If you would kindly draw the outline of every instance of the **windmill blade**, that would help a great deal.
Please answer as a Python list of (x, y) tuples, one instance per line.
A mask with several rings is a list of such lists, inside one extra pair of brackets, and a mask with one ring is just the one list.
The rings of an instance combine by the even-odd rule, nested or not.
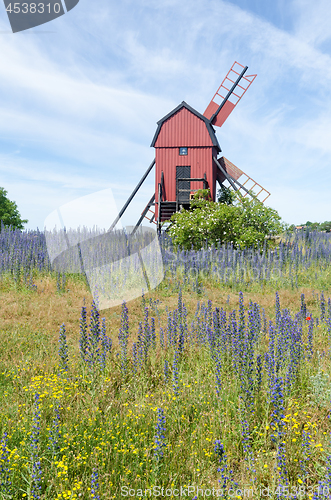
[(253, 82), (257, 75), (245, 75), (248, 68), (235, 61), (204, 112), (204, 116), (209, 119), (211, 124), (216, 126), (221, 127), (247, 90)]
[[(248, 195), (249, 196), (255, 198), (261, 202), (264, 203), (270, 195), (270, 193), (258, 183), (227, 159), (223, 157), (216, 159), (214, 156), (214, 161), (217, 167), (217, 179), (220, 184), (222, 184), (226, 181), (228, 181), (231, 187), (244, 198)], [(257, 188), (258, 192), (256, 194), (253, 190)]]

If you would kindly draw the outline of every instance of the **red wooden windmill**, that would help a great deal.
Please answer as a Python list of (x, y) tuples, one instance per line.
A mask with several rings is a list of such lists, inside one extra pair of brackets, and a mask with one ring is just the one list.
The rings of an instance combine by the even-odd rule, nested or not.
[(216, 181), (221, 185), (227, 185), (244, 196), (251, 195), (251, 189), (259, 190), (255, 196), (263, 202), (267, 199), (270, 193), (224, 157), (220, 155), (221, 149), (217, 139), (214, 126), (221, 127), (254, 80), (256, 75), (246, 76), (247, 67), (235, 62), (202, 115), (184, 101), (159, 121), (151, 146), (155, 148), (155, 158), (147, 170), (145, 174), (109, 229), (113, 229), (149, 173), (155, 165), (155, 192), (140, 217), (136, 225), (137, 228), (146, 216), (150, 223), (155, 222), (160, 233), (163, 222), (169, 220), (172, 214), (178, 211), (180, 207), (189, 208), (191, 198), (196, 190), (203, 188), (209, 188), (213, 201), (216, 197)]

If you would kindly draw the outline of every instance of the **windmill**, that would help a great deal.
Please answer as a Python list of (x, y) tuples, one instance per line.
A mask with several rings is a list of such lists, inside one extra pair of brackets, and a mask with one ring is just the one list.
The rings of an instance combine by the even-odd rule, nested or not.
[[(203, 114), (201, 114), (184, 101), (159, 121), (151, 146), (155, 148), (155, 157), (142, 178), (110, 227), (109, 232), (115, 227), (137, 192), (155, 165), (155, 191), (138, 220), (135, 228), (139, 227), (145, 217), (151, 223), (156, 224), (159, 233), (165, 221), (169, 221), (172, 215), (182, 207), (189, 208), (191, 199), (195, 191), (202, 188), (209, 188), (213, 202), (216, 197), (216, 181), (221, 185), (227, 185), (242, 196), (253, 196), (263, 202), (269, 197), (270, 193), (221, 154), (221, 149), (217, 139), (215, 127), (221, 127), (255, 79), (256, 75), (246, 75), (248, 67), (235, 62), (230, 69)], [(252, 194), (252, 189), (258, 190), (258, 194)]]

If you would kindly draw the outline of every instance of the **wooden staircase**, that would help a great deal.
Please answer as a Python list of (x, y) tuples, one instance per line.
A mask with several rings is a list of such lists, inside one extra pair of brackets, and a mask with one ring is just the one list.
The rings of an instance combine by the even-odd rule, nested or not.
[(176, 202), (163, 201), (162, 203), (161, 201), (160, 214), (160, 219), (161, 223), (165, 221), (170, 220), (171, 216), (176, 212)]

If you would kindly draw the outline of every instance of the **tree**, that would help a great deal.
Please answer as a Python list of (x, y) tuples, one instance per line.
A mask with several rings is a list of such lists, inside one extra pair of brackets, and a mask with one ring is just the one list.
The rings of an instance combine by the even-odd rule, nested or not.
[(322, 223), (321, 222), (319, 229), (322, 231), (331, 232), (331, 221), (326, 221)]
[(235, 194), (231, 189), (227, 187), (222, 184), (221, 187), (218, 192), (218, 196), (217, 199), (219, 203), (222, 203), (228, 205), (233, 205), (236, 199), (236, 195)]
[(29, 221), (25, 219), (21, 219), (17, 206), (15, 202), (11, 201), (7, 198), (7, 192), (4, 188), (0, 187), (0, 220), (6, 227), (11, 226), (18, 229), (23, 229), (23, 225)]
[(243, 199), (236, 205), (230, 205), (200, 199), (197, 192), (191, 204), (191, 209), (178, 212), (172, 216), (173, 225), (168, 229), (175, 245), (185, 249), (201, 249), (208, 240), (208, 244), (225, 243), (232, 243), (234, 247), (255, 247), (262, 246), (265, 240), (284, 232), (285, 224), (281, 222), (281, 218), (276, 210), (265, 206), (256, 199)]

